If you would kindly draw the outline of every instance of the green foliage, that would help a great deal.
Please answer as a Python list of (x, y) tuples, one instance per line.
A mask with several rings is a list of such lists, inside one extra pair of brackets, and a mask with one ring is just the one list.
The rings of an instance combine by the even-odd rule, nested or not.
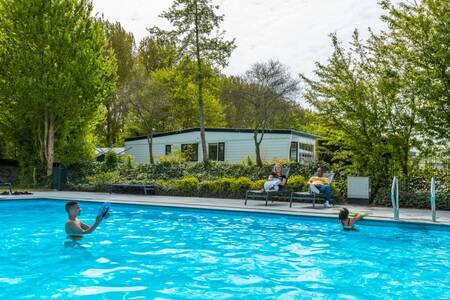
[(173, 149), (170, 154), (162, 156), (159, 159), (159, 161), (174, 164), (182, 164), (186, 162), (186, 158), (181, 149)]
[(89, 176), (87, 178), (87, 183), (92, 185), (96, 187), (103, 187), (109, 184), (112, 184), (117, 183), (120, 181), (119, 172), (117, 171), (111, 171), (109, 172), (102, 172), (95, 175)]
[[(372, 191), (376, 193), (378, 188), (385, 186), (386, 178), (400, 175), (407, 182), (420, 162), (439, 159), (445, 164), (449, 153), (450, 101), (448, 67), (450, 60), (450, 54), (448, 50), (450, 43), (450, 2), (443, 0), (410, 1), (392, 5), (389, 0), (382, 0), (381, 5), (386, 14), (382, 17), (389, 29), (377, 35), (372, 33), (367, 41), (361, 41), (356, 30), (350, 47), (346, 50), (339, 42), (335, 33), (331, 35), (334, 50), (326, 64), (316, 63), (315, 80), (301, 75), (302, 80), (306, 84), (305, 97), (320, 113), (320, 119), (310, 124), (310, 128), (325, 139), (320, 143), (319, 156), (333, 165), (333, 169), (344, 175), (371, 176)], [(412, 158), (410, 152), (413, 147), (420, 150), (420, 158)]]
[(236, 114), (232, 119), (238, 118), (240, 123), (253, 129), (255, 134), (255, 155), (257, 165), (262, 166), (263, 162), (260, 150), (260, 145), (263, 139), (265, 130), (278, 124), (285, 124), (286, 112), (293, 104), (293, 96), (298, 90), (298, 83), (296, 79), (292, 78), (286, 66), (277, 61), (270, 60), (267, 62), (261, 62), (253, 64), (249, 70), (242, 76), (238, 77), (232, 77), (221, 81), (222, 87), (221, 96), (221, 100), (229, 113)]
[[(116, 60), (108, 55), (103, 28), (99, 22), (91, 16), (92, 6), (89, 1), (63, 0), (48, 1), (0, 0), (0, 106), (2, 107), (0, 121), (0, 131), (8, 135), (8, 139), (13, 142), (18, 157), (23, 164), (46, 169), (47, 175), (51, 175), (53, 160), (64, 163), (86, 158), (90, 154), (77, 155), (88, 150), (77, 145), (92, 145), (89, 132), (98, 115), (101, 102), (115, 88), (116, 72)], [(76, 155), (68, 151), (72, 147), (77, 151)]]
[[(408, 181), (404, 180), (400, 180), (400, 188), (399, 193), (400, 207), (421, 208), (430, 208), (430, 198), (431, 178), (434, 177), (436, 181), (436, 208), (450, 210), (450, 172), (447, 170), (434, 170), (430, 168), (425, 168), (423, 169), (416, 169), (411, 175)], [(373, 203), (374, 205), (391, 206), (391, 190), (389, 185), (380, 189), (375, 196)]]
[(118, 155), (113, 151), (107, 151), (105, 155), (104, 163), (107, 169), (110, 170), (117, 168), (117, 167), (119, 160)]
[(406, 81), (407, 87), (416, 97), (416, 105), (422, 122), (421, 131), (437, 139), (442, 138), (449, 142), (450, 132), (450, 108), (449, 75), (448, 70), (450, 62), (450, 2), (446, 0), (405, 1), (398, 5), (391, 5), (390, 1), (384, 0), (380, 2), (386, 14), (382, 17), (390, 29), (381, 38), (388, 41), (386, 45), (388, 53), (392, 55), (396, 64), (403, 71), (400, 80)]
[(160, 185), (159, 189), (166, 193), (173, 195), (186, 196), (196, 196), (197, 194), (199, 182), (198, 178), (190, 176), (192, 177), (185, 177), (180, 179), (168, 180), (161, 180), (156, 183)]
[[(145, 183), (155, 185), (158, 193), (169, 195), (229, 198), (243, 198), (247, 190), (261, 190), (274, 165), (269, 165), (262, 167), (230, 164), (212, 161), (196, 163), (180, 164), (166, 161), (154, 164), (144, 164), (133, 166), (123, 161), (119, 161), (117, 169), (113, 171), (107, 168), (105, 162), (84, 162), (69, 167), (69, 188), (77, 190), (94, 191), (108, 191), (104, 185), (111, 183)], [(429, 189), (431, 177), (435, 176), (438, 198), (438, 208), (443, 209), (450, 209), (449, 203), (450, 187), (450, 173), (446, 171), (438, 171), (427, 167), (427, 169), (419, 169), (412, 173), (408, 182), (401, 178), (401, 207), (427, 207), (429, 200)], [(318, 166), (322, 167), (326, 172), (331, 171), (328, 164), (320, 161), (305, 165), (297, 163), (291, 163), (287, 189), (291, 191), (306, 191), (306, 184), (309, 177), (313, 175)], [(346, 188), (346, 173), (336, 173), (332, 184), (333, 200), (337, 203), (345, 202)], [(389, 205), (390, 201), (388, 187), (380, 188), (378, 193), (373, 194), (375, 205)]]
[(177, 49), (176, 44), (172, 41), (166, 39), (154, 37), (145, 37), (140, 43), (138, 49), (138, 59), (145, 69), (148, 74), (154, 71), (175, 67), (177, 60)]
[[(429, 191), (421, 191), (403, 190), (399, 190), (399, 202), (400, 208), (415, 208), (430, 209), (430, 195)], [(378, 192), (373, 202), (374, 205), (386, 206), (390, 207), (392, 206), (391, 197), (391, 193), (390, 188), (381, 188)], [(450, 195), (448, 191), (446, 192), (436, 192), (436, 209), (450, 210)]]
[(125, 30), (119, 22), (113, 23), (106, 21), (102, 21), (107, 41), (108, 55), (112, 56), (117, 62), (117, 86), (115, 92), (110, 95), (103, 101), (102, 118), (97, 125), (96, 132), (99, 144), (110, 147), (114, 145), (121, 145), (123, 141), (125, 123), (129, 110), (128, 100), (131, 81), (133, 76), (134, 54), (133, 56), (134, 40), (133, 35)]
[(220, 30), (219, 26), (223, 19), (223, 15), (217, 15), (218, 6), (212, 4), (211, 0), (175, 0), (169, 9), (160, 16), (168, 20), (173, 27), (173, 31), (165, 31), (155, 27), (149, 30), (159, 39), (172, 41), (177, 47), (180, 57), (186, 58), (189, 61), (195, 61), (195, 80), (197, 84), (197, 97), (201, 143), (202, 146), (203, 160), (207, 161), (208, 157), (204, 130), (205, 128), (205, 115), (204, 99), (209, 95), (204, 95), (204, 89), (203, 84), (208, 78), (208, 70), (203, 66), (224, 67), (227, 65), (227, 60), (235, 47), (234, 40), (230, 41), (223, 40), (225, 32)]
[(251, 188), (252, 182), (249, 178), (245, 177), (234, 178), (224, 177), (216, 180), (204, 181), (200, 182), (199, 187), (199, 196), (215, 197), (224, 198), (222, 197), (233, 198), (242, 198), (247, 190)]
[(287, 188), (292, 191), (304, 191), (306, 190), (306, 186), (307, 180), (304, 176), (300, 175), (292, 175), (294, 176), (289, 176), (287, 184)]
[(247, 155), (245, 159), (241, 162), (242, 165), (250, 167), (254, 166), (256, 164), (255, 162), (250, 155)]
[(258, 179), (260, 180), (253, 181), (250, 185), (250, 189), (253, 190), (259, 190), (263, 189), (264, 185), (264, 183), (268, 180), (266, 179)]

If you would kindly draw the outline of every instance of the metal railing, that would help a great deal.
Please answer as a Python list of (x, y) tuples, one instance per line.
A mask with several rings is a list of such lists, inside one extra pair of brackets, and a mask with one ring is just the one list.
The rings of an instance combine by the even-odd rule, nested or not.
[(394, 210), (394, 220), (398, 221), (399, 219), (399, 187), (398, 178), (394, 176), (392, 183), (391, 190), (391, 196), (392, 206)]
[(432, 177), (431, 182), (431, 188), (430, 197), (432, 216), (432, 221), (435, 222), (436, 222), (436, 196), (435, 181), (434, 177)]

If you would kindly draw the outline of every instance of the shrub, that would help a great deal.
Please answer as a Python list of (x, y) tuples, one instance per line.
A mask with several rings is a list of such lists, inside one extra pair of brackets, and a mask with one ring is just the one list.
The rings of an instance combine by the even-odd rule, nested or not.
[(198, 190), (199, 180), (195, 177), (184, 177), (186, 178), (171, 180), (163, 180), (157, 181), (157, 185), (159, 185), (161, 190), (168, 194), (174, 195), (189, 196), (194, 196), (198, 195)]
[(251, 182), (250, 187), (250, 189), (255, 190), (259, 190), (263, 189), (264, 184), (266, 181), (266, 179), (261, 179), (259, 180), (258, 180)]
[(104, 161), (104, 165), (107, 171), (108, 170), (112, 170), (116, 169), (119, 161), (118, 156), (114, 151), (109, 150), (109, 151), (106, 152)]
[[(235, 198), (243, 198), (247, 189), (262, 189), (268, 175), (272, 171), (273, 164), (260, 167), (249, 161), (244, 164), (231, 164), (224, 162), (211, 161), (195, 163), (169, 160), (151, 164), (131, 165), (131, 160), (118, 160), (116, 167), (109, 171), (106, 162), (85, 161), (68, 167), (68, 188), (82, 190), (102, 190), (102, 185), (115, 182), (126, 183), (151, 183), (156, 185), (159, 192), (164, 194), (194, 196), (198, 195), (214, 197)], [(433, 175), (436, 179), (437, 201), (438, 209), (450, 209), (450, 173), (446, 170), (440, 171), (432, 169), (415, 169), (408, 177), (408, 181), (401, 178), (401, 207), (429, 208), (429, 196), (430, 180)], [(320, 165), (325, 171), (331, 170), (329, 165), (320, 161), (308, 164), (290, 163), (283, 166), (290, 166), (290, 175), (288, 181), (288, 189), (294, 191), (304, 191), (306, 187), (306, 181)], [(353, 175), (347, 168), (335, 169), (336, 173), (332, 186), (334, 201), (339, 202), (343, 200), (346, 194), (347, 175)], [(376, 188), (372, 186), (373, 203), (377, 205), (390, 205), (390, 188)]]
[(253, 182), (248, 178), (246, 177), (235, 178), (225, 177), (215, 180), (208, 180), (200, 182), (198, 190), (201, 196), (205, 196), (225, 198), (241, 198), (245, 197), (245, 192), (251, 188)]
[(306, 183), (307, 179), (304, 178), (306, 177), (299, 175), (292, 175), (294, 176), (289, 176), (287, 184), (287, 188), (292, 191), (306, 191)]
[(108, 184), (116, 183), (120, 181), (120, 179), (118, 171), (112, 171), (110, 172), (102, 172), (98, 174), (90, 176), (87, 177), (88, 184), (98, 187), (106, 186)]
[[(403, 190), (399, 190), (399, 202), (400, 208), (421, 208), (430, 209), (430, 191), (421, 191)], [(378, 205), (392, 207), (391, 196), (391, 188), (380, 188), (372, 204)], [(440, 191), (436, 193), (436, 208), (441, 209), (450, 210), (450, 195), (446, 192), (442, 192)]]
[(181, 149), (174, 149), (170, 154), (166, 155), (160, 157), (160, 161), (163, 162), (173, 163), (178, 164), (182, 164), (186, 162), (186, 158)]

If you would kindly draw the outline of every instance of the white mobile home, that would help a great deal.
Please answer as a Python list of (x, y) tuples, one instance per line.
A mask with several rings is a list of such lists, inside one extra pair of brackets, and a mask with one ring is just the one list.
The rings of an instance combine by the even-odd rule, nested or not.
[[(273, 130), (266, 130), (260, 147), (262, 159), (270, 161), (277, 160), (289, 160), (304, 163), (310, 162), (316, 160), (316, 142), (317, 136), (310, 134), (294, 130), (282, 129), (275, 129)], [(250, 156), (255, 161), (255, 147), (252, 129), (214, 128), (206, 128), (205, 130), (209, 159), (212, 160), (225, 161), (231, 163), (238, 163)], [(191, 161), (200, 161), (203, 159), (202, 155), (199, 128), (192, 128), (183, 130), (170, 132), (156, 133), (153, 136), (153, 156), (156, 162), (163, 156), (169, 154), (176, 149), (180, 149), (183, 152), (189, 150), (189, 156)], [(127, 155), (133, 155), (135, 163), (149, 163), (149, 148), (146, 136), (125, 138), (125, 147)]]

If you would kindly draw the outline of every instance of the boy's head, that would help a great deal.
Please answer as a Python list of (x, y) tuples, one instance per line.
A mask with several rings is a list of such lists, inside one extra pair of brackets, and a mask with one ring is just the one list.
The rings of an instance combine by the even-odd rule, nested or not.
[(344, 220), (348, 219), (349, 213), (348, 209), (346, 208), (342, 208), (339, 213), (339, 220)]
[(66, 212), (70, 215), (68, 216), (78, 216), (80, 213), (80, 209), (79, 205), (77, 201), (70, 201), (66, 203), (65, 208)]

